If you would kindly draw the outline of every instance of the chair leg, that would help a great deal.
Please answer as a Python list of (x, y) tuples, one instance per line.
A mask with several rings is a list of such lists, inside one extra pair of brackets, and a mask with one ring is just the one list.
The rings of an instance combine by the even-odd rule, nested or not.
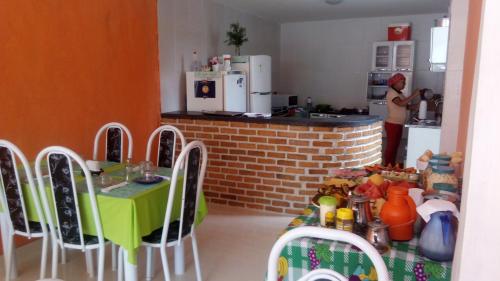
[(14, 244), (13, 241), (13, 235), (10, 235), (9, 233), (8, 241), (8, 245), (7, 252), (5, 256), (5, 279), (6, 281), (10, 281), (11, 277), (12, 265), (12, 256)]
[(42, 281), (45, 277), (46, 271), (47, 258), (48, 244), (48, 236), (46, 235), (43, 236), (42, 245), (42, 254), (41, 261), (40, 278)]
[(147, 257), (146, 266), (146, 279), (147, 281), (151, 281), (153, 279), (154, 275), (154, 255), (153, 248), (151, 247), (146, 247), (146, 259)]
[(53, 279), (57, 279), (57, 275), (58, 257), (58, 252), (59, 250), (57, 241), (53, 240), (52, 241), (52, 277)]
[(94, 268), (93, 258), (93, 254), (91, 250), (86, 250), (85, 252), (86, 264), (87, 268), (87, 272), (91, 278), (93, 278), (95, 277)]
[(193, 252), (195, 267), (196, 271), (197, 281), (202, 281), (201, 268), (199, 257), (197, 242), (196, 237), (194, 231), (191, 235), (192, 244)]
[(66, 250), (63, 246), (61, 249), (61, 264), (66, 264)]
[(105, 253), (105, 247), (103, 244), (103, 246), (98, 249), (97, 248), (98, 254), (98, 268), (97, 277), (97, 281), (103, 281), (104, 271)]
[(115, 271), (117, 267), (116, 261), (117, 263), (116, 250), (116, 246), (113, 242), (111, 245), (112, 264), (112, 271)]
[(123, 281), (124, 265), (124, 252), (122, 247), (119, 247), (118, 254), (118, 258), (117, 281)]
[(162, 261), (162, 265), (164, 274), (164, 280), (166, 281), (170, 281), (170, 275), (168, 262), (167, 258), (166, 247), (161, 247), (160, 250), (161, 257)]

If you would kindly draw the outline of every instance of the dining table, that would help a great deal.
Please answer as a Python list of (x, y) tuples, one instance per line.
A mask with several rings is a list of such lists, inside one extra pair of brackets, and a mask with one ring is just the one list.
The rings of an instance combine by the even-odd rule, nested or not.
[[(173, 169), (167, 168), (157, 168), (156, 175), (163, 178), (160, 182), (149, 184), (135, 182), (133, 178), (139, 177), (138, 173), (126, 176), (125, 164), (120, 163), (101, 161), (101, 166), (108, 182), (104, 185), (101, 181), (103, 177), (93, 176), (94, 190), (96, 197), (104, 238), (113, 243), (123, 248), (125, 280), (130, 281), (138, 280), (137, 271), (138, 254), (142, 241), (142, 237), (149, 235), (155, 230), (163, 226), (168, 197)], [(90, 202), (85, 179), (81, 170), (78, 165), (74, 165), (73, 170), (81, 213), (83, 233), (90, 235), (97, 235), (90, 206)], [(182, 171), (177, 179), (175, 198), (171, 217), (171, 221), (178, 219), (181, 213), (181, 208), (183, 181)], [(27, 184), (23, 184), (23, 189), (29, 221), (40, 221), (35, 210), (33, 198)], [(181, 242), (174, 250), (175, 275), (180, 275), (184, 274), (184, 246)], [(200, 224), (208, 213), (206, 202), (203, 192), (200, 193), (195, 221), (196, 225)], [(55, 218), (51, 187), (48, 176), (44, 176), (45, 190), (52, 212), (53, 218)], [(113, 189), (108, 192), (102, 190), (107, 186), (112, 185), (122, 183), (119, 188)], [(4, 212), (1, 218), (2, 233), (7, 232)]]
[[(279, 281), (289, 281), (296, 280), (310, 271), (317, 268), (325, 268), (334, 270), (353, 280), (372, 281), (377, 280), (376, 272), (369, 257), (353, 245), (341, 242), (305, 237), (291, 241), (285, 246), (280, 255), (278, 270)], [(389, 250), (381, 254), (389, 272), (390, 280), (401, 281), (447, 281), (451, 280), (452, 262), (437, 262), (424, 257), (418, 252), (418, 237), (414, 237), (412, 240), (403, 242), (392, 242)], [(319, 217), (319, 208), (313, 205), (309, 205), (304, 209), (302, 214), (294, 218), (284, 230), (282, 234), (292, 229), (304, 226), (320, 226)]]

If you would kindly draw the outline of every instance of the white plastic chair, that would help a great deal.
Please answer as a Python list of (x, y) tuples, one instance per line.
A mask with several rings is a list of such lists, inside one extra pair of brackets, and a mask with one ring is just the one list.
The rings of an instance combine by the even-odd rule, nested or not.
[(125, 132), (128, 138), (128, 144), (127, 159), (131, 159), (133, 150), (133, 139), (131, 134), (128, 128), (124, 125), (120, 123), (115, 122), (111, 122), (106, 124), (99, 129), (94, 139), (93, 160), (98, 160), (98, 151), (99, 141), (101, 136), (104, 131), (106, 131), (106, 145), (105, 160), (108, 161), (121, 163), (123, 160), (123, 132)]
[[(170, 276), (166, 250), (167, 247), (178, 246), (187, 238), (191, 237), (197, 281), (201, 281), (202, 279), (195, 229), (195, 224), (199, 198), (202, 189), (207, 162), (207, 150), (205, 145), (200, 141), (193, 141), (186, 146), (181, 152), (174, 166), (170, 186), (164, 222), (164, 226), (154, 231), (149, 235), (143, 238), (142, 246), (146, 246), (147, 254), (146, 281), (153, 279), (153, 271), (152, 248), (159, 248), (161, 256), (165, 281), (170, 281)], [(177, 185), (178, 175), (182, 168), (184, 173), (183, 180), (181, 210), (180, 219), (170, 223)]]
[[(283, 249), (290, 241), (301, 238), (306, 237), (338, 241), (351, 244), (357, 247), (369, 257), (375, 268), (379, 281), (389, 281), (389, 274), (386, 266), (381, 256), (375, 248), (367, 241), (361, 237), (349, 232), (340, 230), (309, 226), (294, 228), (282, 235), (275, 243), (269, 256), (267, 274), (267, 281), (276, 281), (278, 277), (278, 259)], [(309, 281), (322, 279), (338, 281), (347, 281), (348, 279), (339, 273), (329, 269), (315, 269), (298, 279), (298, 281)]]
[(164, 125), (159, 127), (150, 135), (147, 146), (146, 157), (146, 161), (150, 161), (151, 157), (151, 152), (153, 141), (159, 133), (158, 141), (157, 166), (160, 167), (172, 168), (175, 163), (175, 158), (176, 140), (178, 136), (181, 142), (181, 152), (186, 146), (186, 141), (181, 131), (177, 128), (173, 126), (169, 125)]
[[(57, 278), (57, 273), (58, 247), (70, 249), (77, 249), (85, 252), (98, 249), (98, 269), (97, 280), (102, 281), (104, 270), (105, 242), (96, 199), (93, 186), (91, 174), (83, 160), (74, 152), (68, 148), (57, 146), (52, 146), (44, 149), (37, 155), (35, 166), (38, 183), (38, 189), (49, 226), (52, 239), (52, 248), (53, 252), (52, 261), (52, 278)], [(74, 178), (73, 168), (73, 164), (72, 160), (76, 162), (84, 173), (92, 217), (98, 236), (84, 235), (82, 226), (81, 211), (78, 200), (78, 194)], [(52, 193), (51, 200), (54, 206), (56, 219), (55, 224), (52, 218), (41, 169), (41, 161), (46, 157), (49, 173), (50, 184)]]
[[(13, 242), (14, 234), (29, 238), (42, 238), (42, 252), (41, 261), (40, 278), (44, 279), (46, 268), (48, 240), (49, 236), (37, 190), (33, 178), (32, 172), (28, 162), (25, 156), (17, 146), (10, 142), (5, 140), (0, 140), (0, 178), (3, 188), (0, 194), (3, 210), (9, 214), (6, 215), (9, 232), (1, 234), (8, 236), (8, 246), (5, 250), (5, 280), (10, 280), (11, 274), (14, 244)], [(28, 221), (28, 219), (25, 201), (25, 195), (22, 189), (22, 184), (16, 162), (16, 156), (20, 160), (23, 167), (29, 189), (29, 192), (33, 201), (36, 213), (39, 219), (39, 222)]]
[[(111, 122), (102, 126), (98, 131), (94, 139), (93, 160), (98, 160), (98, 153), (99, 141), (102, 134), (106, 131), (106, 144), (105, 161), (117, 162), (119, 163), (123, 162), (123, 131), (127, 135), (128, 141), (127, 159), (131, 159), (133, 152), (133, 139), (131, 134), (128, 128), (124, 125), (120, 123), (116, 122)], [(86, 256), (87, 264), (87, 271), (93, 276), (93, 259), (91, 255), (87, 254)], [(111, 255), (112, 253), (112, 270), (114, 271), (116, 268), (116, 264), (117, 260), (116, 255), (116, 245), (112, 243)]]

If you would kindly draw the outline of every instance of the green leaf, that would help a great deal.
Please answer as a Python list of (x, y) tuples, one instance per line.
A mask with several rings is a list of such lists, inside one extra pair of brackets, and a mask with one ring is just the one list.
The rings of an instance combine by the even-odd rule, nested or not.
[(319, 259), (327, 262), (331, 261), (332, 254), (330, 250), (329, 251), (329, 246), (325, 244), (318, 244), (315, 246), (316, 252), (316, 254)]
[(430, 261), (425, 261), (424, 266), (424, 272), (432, 277), (437, 278), (441, 277), (444, 273), (444, 268), (440, 264)]
[(246, 35), (246, 28), (241, 26), (238, 22), (230, 24), (230, 26), (229, 31), (226, 32), (226, 36), (227, 38), (224, 42), (229, 46), (234, 46), (238, 49), (243, 43), (248, 41), (248, 39)]

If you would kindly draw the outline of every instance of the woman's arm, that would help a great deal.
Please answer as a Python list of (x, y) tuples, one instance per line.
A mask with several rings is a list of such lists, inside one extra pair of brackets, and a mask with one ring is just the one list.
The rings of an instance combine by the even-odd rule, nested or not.
[(401, 106), (407, 106), (411, 100), (420, 95), (420, 89), (416, 89), (409, 97), (404, 98), (396, 97), (393, 99), (392, 100), (396, 105)]

